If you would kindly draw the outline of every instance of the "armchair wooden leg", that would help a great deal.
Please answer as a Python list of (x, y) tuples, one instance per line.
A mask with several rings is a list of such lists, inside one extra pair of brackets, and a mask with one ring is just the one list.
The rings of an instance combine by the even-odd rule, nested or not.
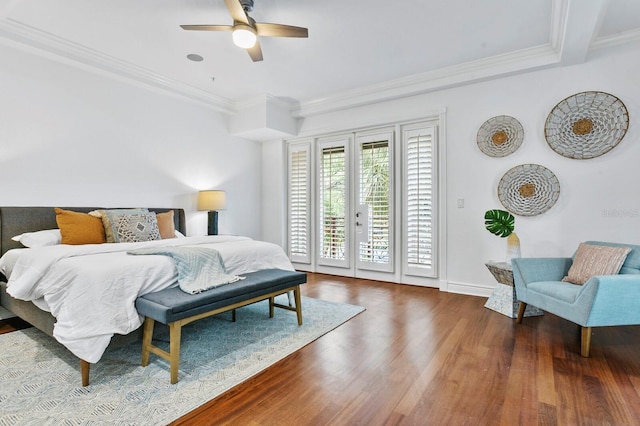
[(82, 386), (85, 387), (89, 385), (90, 369), (90, 363), (86, 361), (81, 359), (80, 361), (81, 375)]
[(520, 300), (519, 307), (516, 321), (519, 325), (522, 321), (527, 305), (525, 302), (521, 301)]
[(590, 348), (592, 332), (592, 327), (582, 327), (581, 332), (581, 356), (586, 357), (590, 357)]

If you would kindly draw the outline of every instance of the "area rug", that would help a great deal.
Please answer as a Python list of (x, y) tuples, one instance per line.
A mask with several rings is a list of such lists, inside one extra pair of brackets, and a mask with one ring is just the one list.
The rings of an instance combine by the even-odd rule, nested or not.
[[(150, 366), (140, 367), (140, 342), (114, 350), (108, 349), (99, 363), (92, 365), (90, 386), (83, 388), (80, 384), (79, 361), (67, 350), (50, 337), (32, 328), (0, 335), (0, 426), (17, 425), (161, 425), (169, 423), (235, 386), (344, 323), (362, 311), (363, 307), (335, 303), (302, 297), (303, 325), (298, 327), (294, 312), (276, 309), (274, 318), (268, 318), (268, 302), (261, 302), (238, 309), (236, 323), (231, 322), (229, 313), (200, 320), (183, 327), (182, 336), (179, 382), (174, 385), (170, 384), (168, 363), (152, 354)], [(168, 343), (167, 327), (158, 325), (154, 339)]]

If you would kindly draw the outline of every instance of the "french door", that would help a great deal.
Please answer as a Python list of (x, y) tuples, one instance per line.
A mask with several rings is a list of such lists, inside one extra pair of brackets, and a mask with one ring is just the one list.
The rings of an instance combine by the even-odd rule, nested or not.
[(332, 274), (407, 283), (430, 285), (429, 280), (437, 277), (437, 260), (436, 205), (437, 195), (436, 150), (437, 122), (417, 122), (363, 131), (292, 141), (287, 144), (288, 168), (288, 220), (287, 227), (289, 256), (297, 269)]
[(318, 215), (317, 242), (317, 263), (319, 272), (346, 274), (354, 276), (372, 276), (372, 272), (393, 272), (394, 266), (393, 227), (393, 172), (392, 168), (393, 138), (393, 128), (318, 139), (316, 157), (319, 182), (317, 196)]

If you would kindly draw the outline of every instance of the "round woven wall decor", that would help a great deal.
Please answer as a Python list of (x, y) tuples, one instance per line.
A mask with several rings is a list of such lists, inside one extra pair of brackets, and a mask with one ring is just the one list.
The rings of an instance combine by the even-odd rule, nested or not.
[(600, 156), (614, 148), (624, 137), (628, 129), (629, 117), (625, 105), (616, 97), (610, 94), (602, 92), (591, 91), (578, 93), (563, 100), (554, 107), (547, 118), (545, 125), (545, 137), (550, 147), (559, 154), (565, 157), (575, 159), (588, 159)]
[(522, 126), (519, 121), (509, 116), (503, 115), (491, 118), (483, 123), (477, 133), (477, 143), (482, 152), (491, 157), (503, 157), (512, 153), (518, 149), (522, 143), (524, 135), (524, 131)]
[(505, 208), (512, 213), (523, 216), (533, 216), (541, 214), (551, 208), (555, 203), (559, 197), (560, 191), (560, 184), (555, 174), (548, 169), (540, 165), (532, 164), (523, 164), (515, 167), (507, 171), (501, 179), (498, 186), (498, 198)]

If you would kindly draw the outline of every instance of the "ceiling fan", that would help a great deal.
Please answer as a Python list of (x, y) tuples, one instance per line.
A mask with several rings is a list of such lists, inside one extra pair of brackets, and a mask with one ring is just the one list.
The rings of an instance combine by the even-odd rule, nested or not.
[(253, 10), (254, 0), (225, 0), (226, 7), (234, 21), (232, 25), (180, 25), (185, 30), (208, 31), (232, 31), (235, 44), (246, 49), (251, 59), (255, 62), (263, 60), (262, 50), (256, 36), (289, 37), (293, 37), (308, 38), (308, 28), (279, 24), (257, 22), (247, 14)]

